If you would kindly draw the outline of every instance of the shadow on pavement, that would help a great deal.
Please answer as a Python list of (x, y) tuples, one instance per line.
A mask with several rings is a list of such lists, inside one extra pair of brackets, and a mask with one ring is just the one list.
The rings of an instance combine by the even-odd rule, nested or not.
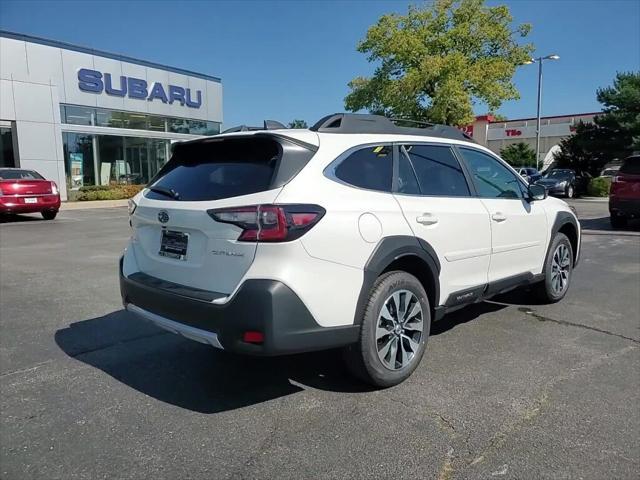
[[(215, 413), (245, 407), (296, 393), (303, 390), (304, 386), (332, 392), (367, 392), (373, 389), (358, 381), (346, 370), (340, 350), (335, 350), (271, 358), (242, 356), (220, 351), (167, 332), (134, 317), (123, 309), (103, 316), (74, 323), (55, 332), (55, 342), (69, 356), (103, 371), (112, 377), (134, 389), (158, 400), (200, 413)], [(504, 308), (500, 305), (480, 303), (455, 312), (432, 324), (432, 335), (439, 335), (459, 325), (473, 320), (484, 314)]]
[(636, 231), (640, 231), (640, 219), (629, 219), (627, 225), (623, 228), (614, 229), (611, 225), (609, 216), (604, 217), (585, 219), (580, 219), (580, 222), (582, 229), (589, 230), (594, 230), (615, 232)]
[(485, 314), (494, 312), (504, 308), (507, 306), (492, 303), (482, 302), (480, 303), (472, 304), (468, 306), (447, 314), (440, 320), (431, 324), (431, 330), (430, 335), (433, 336), (439, 335), (448, 331), (458, 326), (469, 322), (475, 320)]
[(0, 223), (7, 223), (30, 222), (34, 221), (37, 222), (47, 222), (40, 214), (2, 214), (0, 217)]
[(360, 392), (371, 391), (369, 387), (353, 379), (343, 366), (340, 351), (330, 351), (270, 358), (234, 355), (174, 335), (135, 318), (122, 309), (104, 316), (74, 323), (56, 332), (54, 341), (67, 355), (103, 371), (124, 384), (158, 400), (200, 413), (215, 413), (245, 407), (296, 393), (304, 389), (296, 383), (323, 390), (341, 392)]

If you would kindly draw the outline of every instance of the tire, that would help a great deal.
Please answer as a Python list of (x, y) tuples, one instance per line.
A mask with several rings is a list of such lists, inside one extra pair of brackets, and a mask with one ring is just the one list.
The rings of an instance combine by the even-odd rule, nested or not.
[(572, 276), (574, 257), (574, 253), (570, 242), (567, 236), (562, 233), (557, 233), (553, 239), (546, 258), (543, 271), (544, 279), (535, 286), (534, 290), (540, 300), (545, 303), (556, 303), (563, 299), (569, 289)]
[(565, 193), (565, 197), (568, 198), (573, 198), (575, 194), (575, 190), (573, 185), (568, 185), (566, 188)]
[[(384, 388), (399, 384), (411, 375), (420, 362), (425, 351), (430, 329), (431, 318), (430, 307), (426, 292), (417, 278), (405, 272), (393, 271), (379, 277), (372, 288), (362, 320), (359, 342), (344, 349), (347, 368), (358, 378), (371, 385)], [(400, 302), (400, 309), (393, 308)]]
[(627, 223), (627, 218), (623, 216), (619, 216), (615, 215), (611, 214), (613, 215), (610, 215), (610, 221), (612, 228), (617, 229), (623, 228), (626, 227)]
[(42, 217), (46, 220), (52, 220), (56, 218), (58, 212), (56, 211), (46, 210), (48, 211), (42, 211), (41, 213)]

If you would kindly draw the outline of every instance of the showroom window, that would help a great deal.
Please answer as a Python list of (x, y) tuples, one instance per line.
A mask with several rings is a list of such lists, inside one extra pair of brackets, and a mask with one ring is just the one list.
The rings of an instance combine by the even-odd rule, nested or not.
[(0, 127), (0, 167), (15, 167), (16, 165), (13, 143), (13, 138), (12, 129), (9, 127)]
[(111, 135), (93, 135), (65, 132), (63, 136), (66, 173), (69, 190), (77, 190), (84, 186), (97, 185), (124, 184), (147, 184), (168, 160), (169, 140), (119, 136)]
[(214, 135), (220, 133), (220, 124), (216, 122), (200, 120), (175, 118), (134, 112), (117, 111), (99, 108), (84, 107), (69, 105), (61, 105), (61, 119), (63, 123), (69, 124), (131, 129), (199, 135)]
[(77, 190), (83, 186), (95, 185), (94, 166), (93, 135), (88, 135), (68, 132), (64, 132), (63, 135), (65, 166), (68, 190)]

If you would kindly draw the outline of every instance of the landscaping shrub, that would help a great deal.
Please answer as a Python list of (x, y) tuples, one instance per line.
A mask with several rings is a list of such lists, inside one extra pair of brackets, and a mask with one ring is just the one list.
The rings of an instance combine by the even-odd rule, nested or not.
[(85, 186), (80, 188), (78, 192), (74, 196), (76, 201), (110, 200), (128, 199), (132, 197), (145, 187), (144, 185), (104, 185), (102, 186)]
[(608, 196), (611, 182), (610, 178), (600, 177), (592, 178), (587, 188), (587, 192), (589, 196), (602, 197)]

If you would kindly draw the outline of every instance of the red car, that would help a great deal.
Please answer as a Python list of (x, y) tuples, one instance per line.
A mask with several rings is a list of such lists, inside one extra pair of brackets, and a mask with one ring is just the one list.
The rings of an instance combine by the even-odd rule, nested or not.
[(609, 198), (609, 208), (612, 228), (621, 228), (625, 226), (629, 218), (640, 218), (640, 155), (632, 155), (624, 160), (624, 162), (615, 176), (612, 181)]
[(35, 171), (17, 168), (0, 168), (0, 214), (33, 213), (40, 212), (45, 220), (51, 220), (55, 218), (61, 205), (61, 201), (58, 188), (55, 182), (45, 179)]

